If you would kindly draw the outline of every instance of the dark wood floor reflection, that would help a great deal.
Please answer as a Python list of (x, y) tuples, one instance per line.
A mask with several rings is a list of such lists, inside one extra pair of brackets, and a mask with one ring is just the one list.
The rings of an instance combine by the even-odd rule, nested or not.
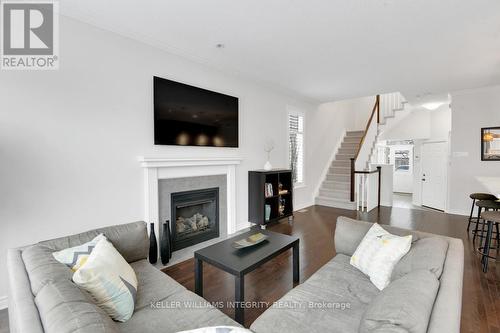
[[(500, 266), (492, 262), (488, 274), (482, 274), (480, 267), (480, 261), (473, 251), (471, 242), (466, 235), (467, 217), (432, 211), (382, 207), (379, 211), (363, 213), (320, 206), (308, 207), (307, 212), (295, 212), (295, 223), (291, 226), (285, 221), (272, 226), (270, 230), (300, 237), (301, 275), (301, 283), (309, 277), (336, 254), (332, 243), (336, 218), (341, 215), (394, 226), (439, 234), (463, 239), (465, 248), (465, 266), (461, 332), (500, 332)], [(246, 301), (267, 302), (276, 301), (293, 287), (291, 251), (277, 257), (246, 276), (246, 283), (245, 295)], [(204, 274), (204, 297), (209, 301), (232, 301), (234, 296), (234, 280), (232, 276), (206, 264)], [(189, 289), (194, 290), (193, 260), (189, 260), (165, 269), (165, 272)], [(266, 308), (252, 308), (245, 311), (245, 326), (249, 326)], [(228, 315), (233, 316), (232, 309), (222, 309)]]

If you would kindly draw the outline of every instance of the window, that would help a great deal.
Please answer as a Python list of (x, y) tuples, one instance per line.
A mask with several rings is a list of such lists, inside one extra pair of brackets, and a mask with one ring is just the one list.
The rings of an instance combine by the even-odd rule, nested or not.
[(395, 164), (394, 162), (396, 172), (407, 171), (411, 170), (410, 169), (410, 151), (408, 150), (395, 150)]
[(288, 123), (289, 145), (289, 159), (290, 167), (292, 171), (292, 178), (295, 185), (302, 185), (304, 182), (304, 116), (302, 113), (294, 112), (290, 112), (288, 116)]

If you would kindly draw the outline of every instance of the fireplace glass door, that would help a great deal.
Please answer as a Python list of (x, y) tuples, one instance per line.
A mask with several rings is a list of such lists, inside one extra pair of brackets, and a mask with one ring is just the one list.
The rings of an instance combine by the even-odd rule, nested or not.
[(171, 205), (172, 209), (171, 216), (171, 224), (173, 248), (175, 250), (181, 249), (213, 238), (219, 237), (219, 188), (206, 189), (180, 192), (171, 194)]

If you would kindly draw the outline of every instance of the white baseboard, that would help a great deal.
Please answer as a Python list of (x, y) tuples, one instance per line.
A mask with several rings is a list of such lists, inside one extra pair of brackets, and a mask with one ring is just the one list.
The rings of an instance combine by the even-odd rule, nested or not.
[(294, 207), (294, 211), (298, 211), (303, 209), (314, 205), (315, 204), (313, 200), (309, 201), (311, 202), (307, 202), (299, 204)]
[(0, 296), (0, 310), (6, 309), (8, 306), (8, 297), (6, 296)]
[(470, 211), (462, 210), (452, 209), (450, 209), (444, 212), (447, 212), (445, 213), (457, 215), (468, 216), (470, 215)]

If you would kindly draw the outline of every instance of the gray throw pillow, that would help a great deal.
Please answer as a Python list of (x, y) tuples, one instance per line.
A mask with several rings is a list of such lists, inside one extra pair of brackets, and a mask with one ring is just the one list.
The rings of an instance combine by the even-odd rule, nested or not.
[(398, 279), (415, 270), (426, 269), (434, 273), (437, 279), (439, 279), (442, 273), (445, 260), (448, 248), (448, 243), (445, 239), (438, 237), (430, 237), (426, 238), (422, 238), (412, 244), (411, 248), (406, 255), (402, 257), (400, 261), (395, 266), (391, 277), (391, 281)]
[(432, 310), (439, 286), (439, 282), (435, 275), (428, 270), (422, 269), (413, 271), (399, 279), (392, 282), (374, 298), (365, 311), (360, 322), (359, 333), (378, 332), (399, 332), (422, 333), (426, 332)]

